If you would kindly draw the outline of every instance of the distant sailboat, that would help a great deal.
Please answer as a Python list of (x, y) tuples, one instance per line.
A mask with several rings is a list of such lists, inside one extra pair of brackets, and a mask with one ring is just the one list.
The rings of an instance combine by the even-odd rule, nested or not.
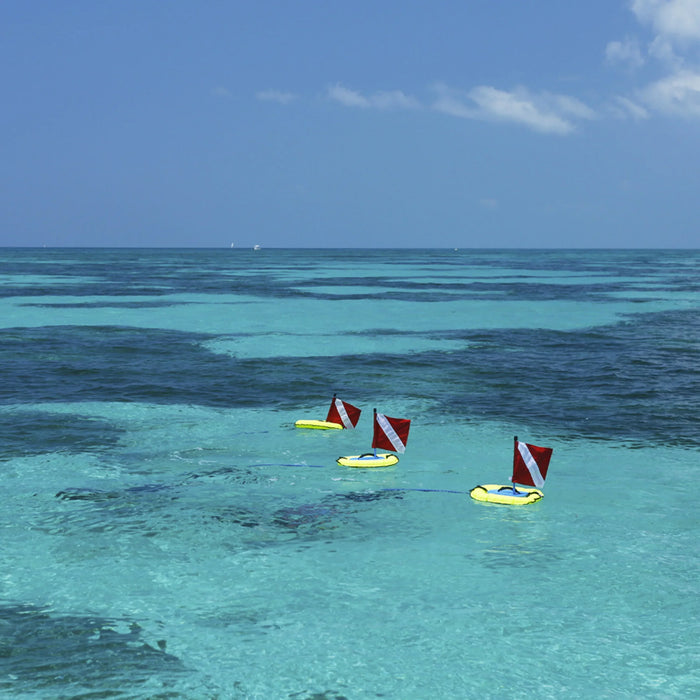
[(230, 245), (230, 248), (234, 248), (235, 246), (236, 245), (232, 242)]
[(257, 244), (253, 246), (253, 250), (257, 251), (260, 250), (261, 246)]

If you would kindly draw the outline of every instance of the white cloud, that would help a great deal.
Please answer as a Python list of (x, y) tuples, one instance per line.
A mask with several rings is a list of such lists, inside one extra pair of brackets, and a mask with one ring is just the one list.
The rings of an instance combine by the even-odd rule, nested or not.
[(650, 27), (653, 33), (653, 37), (642, 50), (638, 39), (628, 37), (623, 41), (612, 41), (607, 44), (605, 51), (606, 62), (612, 65), (621, 65), (634, 69), (639, 68), (646, 63), (646, 57), (666, 64), (668, 70), (677, 71), (683, 67), (694, 42), (700, 41), (700, 0), (629, 0), (629, 7), (639, 23)]
[(634, 101), (626, 97), (618, 96), (615, 99), (611, 108), (614, 115), (620, 119), (631, 118), (637, 120), (647, 119), (650, 116), (648, 110)]
[[(646, 48), (648, 58), (654, 60), (668, 72), (667, 76), (638, 90), (633, 100), (626, 97), (617, 97), (612, 110), (616, 116), (639, 119), (648, 117), (651, 112), (694, 118), (700, 118), (700, 72), (697, 49), (700, 44), (700, 0), (629, 0), (629, 6), (638, 21), (652, 30), (653, 37)], [(606, 58), (609, 63), (623, 63), (632, 67), (640, 67), (643, 61), (642, 53), (634, 39), (627, 39), (623, 42), (610, 42), (606, 49)]]
[(564, 95), (553, 95), (549, 93), (543, 93), (541, 100), (545, 103), (549, 102), (553, 108), (561, 112), (575, 118), (591, 120), (596, 118), (596, 113), (592, 109), (576, 98)]
[(607, 62), (616, 65), (622, 65), (633, 69), (641, 67), (645, 62), (638, 41), (632, 38), (627, 38), (623, 41), (613, 41), (608, 43), (605, 53)]
[(377, 93), (370, 98), (371, 103), (379, 109), (413, 109), (419, 107), (418, 101), (411, 97), (406, 95), (401, 90)]
[(479, 118), (478, 111), (472, 106), (465, 104), (464, 99), (468, 93), (460, 93), (443, 85), (437, 86), (438, 97), (432, 108), (438, 111), (453, 116), (465, 118)]
[(640, 92), (641, 99), (651, 107), (663, 113), (694, 118), (700, 117), (700, 72), (687, 70), (677, 72), (651, 84)]
[(630, 7), (639, 22), (651, 27), (654, 37), (648, 47), (649, 56), (671, 66), (673, 70), (679, 70), (684, 64), (693, 45), (700, 41), (700, 0), (631, 0)]
[(640, 22), (650, 24), (657, 34), (675, 39), (683, 39), (700, 40), (700, 0), (632, 0), (631, 8)]
[(668, 66), (674, 70), (680, 69), (684, 63), (684, 59), (676, 53), (673, 42), (668, 37), (659, 35), (648, 45), (648, 53), (650, 57)]
[(295, 94), (288, 92), (276, 90), (264, 90), (256, 93), (256, 98), (260, 100), (276, 102), (282, 104), (287, 104), (298, 98)]
[(372, 108), (381, 110), (398, 109), (414, 109), (420, 106), (418, 101), (399, 90), (378, 92), (369, 96), (365, 96), (358, 92), (345, 87), (339, 84), (328, 88), (327, 94), (329, 98), (345, 106), (359, 108), (368, 109)]
[(442, 85), (437, 86), (438, 98), (432, 107), (438, 111), (463, 118), (508, 122), (521, 124), (541, 133), (567, 134), (575, 130), (574, 119), (592, 119), (596, 114), (582, 102), (572, 97), (547, 93), (533, 94), (523, 87), (510, 92), (487, 86), (478, 86), (464, 93)]
[(370, 107), (369, 100), (357, 92), (344, 87), (340, 85), (336, 85), (329, 88), (327, 93), (329, 98), (346, 106), (353, 107), (366, 108)]

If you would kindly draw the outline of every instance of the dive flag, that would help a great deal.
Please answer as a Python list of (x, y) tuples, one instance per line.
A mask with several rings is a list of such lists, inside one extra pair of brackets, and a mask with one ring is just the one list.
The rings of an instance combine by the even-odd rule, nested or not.
[(544, 484), (549, 464), (553, 450), (552, 448), (541, 447), (518, 441), (517, 436), (515, 438), (512, 482), (541, 488)]
[(374, 430), (372, 446), (374, 448), (386, 449), (397, 452), (404, 453), (408, 437), (411, 421), (407, 419), (392, 418), (383, 414), (377, 413), (375, 408), (374, 419)]
[(339, 399), (334, 395), (331, 403), (326, 421), (343, 425), (344, 428), (351, 429), (356, 426), (361, 413), (361, 409)]

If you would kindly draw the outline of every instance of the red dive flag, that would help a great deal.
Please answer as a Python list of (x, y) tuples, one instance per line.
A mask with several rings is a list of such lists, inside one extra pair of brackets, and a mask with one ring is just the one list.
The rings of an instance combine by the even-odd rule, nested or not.
[(512, 482), (541, 488), (544, 484), (549, 464), (553, 450), (552, 448), (541, 447), (518, 441), (517, 435), (515, 438)]
[(374, 417), (374, 430), (372, 448), (386, 449), (397, 452), (404, 453), (408, 437), (411, 421), (407, 419), (392, 418), (382, 414), (377, 413), (375, 408)]
[(361, 413), (361, 409), (339, 399), (334, 395), (329, 410), (326, 421), (343, 425), (344, 428), (349, 429), (354, 428), (357, 424)]

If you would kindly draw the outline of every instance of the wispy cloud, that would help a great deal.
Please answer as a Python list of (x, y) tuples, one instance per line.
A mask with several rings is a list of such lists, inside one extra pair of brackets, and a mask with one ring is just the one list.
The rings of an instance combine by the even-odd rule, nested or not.
[(700, 118), (700, 71), (697, 49), (700, 44), (700, 0), (630, 0), (629, 8), (641, 25), (651, 28), (653, 36), (646, 46), (646, 58), (637, 39), (626, 39), (622, 42), (610, 42), (606, 49), (606, 58), (609, 63), (616, 63), (639, 69), (648, 59), (665, 68), (666, 76), (636, 91), (632, 99), (625, 97), (616, 97), (616, 114), (637, 119), (649, 116), (649, 111), (692, 118)]
[(682, 70), (649, 85), (640, 92), (641, 99), (652, 108), (666, 114), (696, 118), (700, 117), (700, 73), (688, 70)]
[(217, 86), (212, 89), (212, 94), (217, 97), (224, 98), (230, 98), (231, 94), (229, 90), (222, 86)]
[(479, 86), (467, 91), (461, 91), (440, 84), (436, 88), (438, 96), (432, 108), (440, 112), (462, 118), (516, 123), (542, 133), (567, 134), (576, 129), (576, 119), (595, 119), (595, 112), (577, 98), (543, 92), (535, 95), (523, 87), (510, 91), (501, 90), (490, 86)]
[(294, 93), (283, 91), (270, 89), (268, 90), (260, 91), (256, 93), (256, 98), (263, 101), (269, 101), (281, 104), (287, 104), (298, 98)]
[(329, 98), (345, 106), (361, 108), (369, 108), (370, 106), (369, 100), (358, 92), (344, 87), (344, 86), (337, 84), (337, 85), (329, 87), (327, 94)]
[(650, 27), (655, 34), (648, 47), (648, 53), (650, 57), (668, 65), (674, 70), (680, 70), (686, 62), (686, 52), (700, 40), (700, 2), (696, 0), (632, 0), (630, 7), (639, 22)]
[[(641, 69), (658, 70), (661, 66), (667, 75), (651, 83), (628, 91), (626, 95), (610, 96), (598, 112), (576, 97), (547, 91), (536, 91), (523, 86), (509, 89), (488, 85), (482, 85), (461, 89), (442, 84), (434, 86), (435, 98), (422, 101), (400, 89), (370, 92), (365, 92), (337, 83), (326, 88), (325, 99), (351, 109), (381, 111), (430, 109), (461, 119), (478, 120), (520, 126), (542, 134), (566, 135), (576, 131), (582, 122), (603, 116), (639, 120), (649, 119), (654, 113), (700, 118), (700, 0), (626, 0), (628, 8), (640, 26), (640, 35), (646, 31), (645, 39), (629, 35), (619, 40), (611, 40), (605, 48), (605, 60), (608, 65), (626, 69), (629, 74), (641, 75)], [(286, 105), (299, 98), (295, 93), (268, 88), (255, 94), (257, 99)], [(231, 97), (227, 89), (220, 87), (214, 90), (214, 94), (224, 97)]]
[(637, 102), (622, 96), (617, 96), (613, 101), (611, 108), (613, 115), (621, 119), (631, 118), (635, 120), (641, 120), (649, 118), (649, 114), (648, 110)]
[(619, 65), (633, 69), (641, 67), (645, 62), (639, 42), (636, 38), (631, 38), (627, 37), (624, 41), (612, 41), (607, 44), (605, 52), (606, 60), (610, 65)]
[(650, 24), (658, 36), (664, 36), (669, 38), (673, 41), (682, 40), (700, 40), (700, 2), (696, 0), (632, 0), (630, 7), (640, 22)]
[[(479, 86), (466, 91), (440, 84), (435, 87), (437, 97), (432, 105), (432, 109), (455, 117), (520, 124), (542, 133), (566, 134), (575, 130), (577, 120), (596, 118), (595, 112), (575, 97), (544, 92), (535, 95), (522, 87), (510, 92), (487, 86)], [(418, 100), (400, 90), (377, 92), (370, 95), (337, 84), (326, 89), (328, 98), (349, 108), (386, 110), (395, 109), (417, 109), (423, 107)]]
[(348, 88), (340, 84), (337, 84), (328, 88), (327, 93), (328, 98), (345, 106), (364, 109), (377, 109), (381, 110), (400, 109), (415, 109), (420, 107), (420, 103), (414, 98), (399, 90), (389, 91), (382, 91), (366, 96), (357, 91)]

